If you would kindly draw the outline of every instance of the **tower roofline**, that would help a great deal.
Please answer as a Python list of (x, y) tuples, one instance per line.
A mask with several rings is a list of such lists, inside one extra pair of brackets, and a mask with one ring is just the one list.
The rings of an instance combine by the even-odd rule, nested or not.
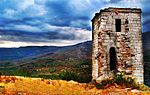
[(112, 12), (125, 13), (142, 13), (142, 12), (141, 8), (120, 8), (112, 7), (108, 7), (110, 8), (101, 9), (98, 14), (97, 12), (95, 15), (91, 21), (92, 21), (103, 12)]

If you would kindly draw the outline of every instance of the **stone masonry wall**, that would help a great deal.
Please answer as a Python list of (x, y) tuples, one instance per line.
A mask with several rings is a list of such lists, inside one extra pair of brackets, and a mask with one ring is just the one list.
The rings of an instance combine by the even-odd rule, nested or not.
[[(142, 31), (141, 26), (141, 10), (139, 9), (116, 8), (109, 8), (107, 9), (101, 10), (99, 14), (98, 12), (93, 19), (92, 21), (93, 37), (93, 52), (92, 56), (93, 66), (92, 74), (93, 80), (103, 80), (110, 76), (112, 71), (110, 70), (109, 59), (110, 61), (109, 55), (109, 51), (111, 47), (114, 47), (116, 51), (117, 61), (116, 65), (118, 71), (125, 71), (127, 74), (128, 75), (134, 78), (136, 78), (137, 82), (142, 83), (143, 83), (143, 57), (141, 31)], [(115, 19), (121, 19), (121, 32), (116, 32), (115, 25)]]

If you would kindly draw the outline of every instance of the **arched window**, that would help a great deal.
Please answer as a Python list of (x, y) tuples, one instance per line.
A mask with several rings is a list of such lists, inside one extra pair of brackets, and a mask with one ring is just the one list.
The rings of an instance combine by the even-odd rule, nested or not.
[(116, 51), (114, 47), (111, 47), (109, 51), (109, 55), (110, 59), (109, 57), (110, 61), (109, 59), (110, 65), (110, 70), (116, 70), (116, 66), (117, 60), (116, 55)]

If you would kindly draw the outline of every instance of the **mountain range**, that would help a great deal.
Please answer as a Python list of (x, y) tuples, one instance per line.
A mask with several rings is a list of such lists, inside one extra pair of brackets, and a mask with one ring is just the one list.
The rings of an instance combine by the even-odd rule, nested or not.
[[(1, 63), (3, 61), (7, 62), (6, 61), (10, 62), (9, 61), (23, 60), (26, 59), (33, 57), (31, 58), (37, 58), (35, 57), (50, 55), (61, 52), (61, 53), (65, 53), (70, 52), (68, 53), (74, 52), (71, 54), (81, 53), (79, 54), (77, 54), (76, 57), (80, 57), (82, 56), (87, 54), (85, 54), (83, 53), (89, 52), (91, 52), (91, 47), (92, 45), (91, 41), (88, 41), (88, 42), (76, 44), (77, 45), (67, 46), (62, 47), (50, 46), (31, 46), (16, 48), (0, 48), (0, 59)], [(83, 54), (81, 54), (82, 52)], [(80, 51), (81, 50), (83, 51)], [(80, 52), (77, 52), (78, 51)]]

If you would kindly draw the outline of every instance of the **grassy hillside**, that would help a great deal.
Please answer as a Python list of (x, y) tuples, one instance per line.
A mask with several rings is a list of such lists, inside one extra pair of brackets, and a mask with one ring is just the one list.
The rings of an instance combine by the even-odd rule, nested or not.
[[(91, 80), (91, 69), (92, 71), (91, 64), (91, 53), (92, 49), (91, 45), (91, 41), (88, 42), (82, 43), (72, 46), (60, 47), (51, 52), (51, 51), (45, 53), (35, 57), (19, 61), (15, 62), (1, 62), (0, 67), (0, 72), (1, 72), (5, 75), (19, 75), (37, 77), (49, 78), (58, 79), (65, 79), (67, 78), (63, 76), (68, 74), (67, 79), (71, 78), (70, 79), (71, 81), (72, 77), (76, 80), (80, 82), (90, 82)], [(79, 79), (80, 77), (80, 81)]]
[(103, 88), (99, 89), (96, 86), (96, 85), (88, 83), (80, 83), (73, 81), (55, 80), (49, 80), (38, 78), (27, 78), (21, 77), (1, 76), (0, 79), (0, 95), (150, 95), (150, 93), (147, 89), (147, 91), (136, 90), (132, 88), (127, 88), (123, 86), (115, 84), (111, 85), (108, 85)]

